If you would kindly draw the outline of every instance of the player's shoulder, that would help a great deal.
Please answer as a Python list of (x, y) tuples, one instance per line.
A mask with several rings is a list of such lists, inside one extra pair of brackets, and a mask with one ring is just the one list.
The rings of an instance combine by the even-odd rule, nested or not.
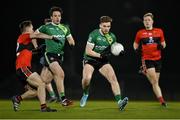
[(90, 34), (94, 34), (99, 33), (99, 29), (94, 29), (94, 30), (90, 32)]
[(18, 41), (18, 42), (23, 41), (25, 39), (30, 38), (30, 33), (24, 33), (20, 35), (19, 34)]
[(52, 27), (53, 27), (53, 24), (52, 23), (48, 23), (43, 25), (41, 26), (43, 27), (47, 27), (45, 28)]
[(49, 23), (45, 25), (41, 25), (38, 29), (38, 30), (41, 29), (45, 28)]
[(24, 33), (18, 36), (20, 37), (17, 37), (21, 39), (26, 38), (30, 36), (30, 33)]
[(158, 31), (159, 32), (164, 31), (160, 28), (153, 28), (154, 31)]
[(100, 35), (99, 29), (93, 29), (95, 30), (91, 31), (89, 35), (92, 37), (96, 37)]
[(67, 29), (71, 28), (70, 27), (69, 24), (61, 23), (60, 25), (66, 28)]
[(99, 37), (99, 30), (97, 29), (95, 29), (89, 33), (89, 39), (95, 39), (98, 35)]
[(143, 28), (137, 31), (139, 32), (136, 33), (142, 33), (147, 31), (145, 30), (147, 29)]

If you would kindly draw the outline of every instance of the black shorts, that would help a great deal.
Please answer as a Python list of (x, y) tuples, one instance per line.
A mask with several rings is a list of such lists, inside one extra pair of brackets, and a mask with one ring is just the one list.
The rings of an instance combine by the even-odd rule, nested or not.
[(58, 65), (62, 65), (63, 59), (63, 55), (54, 53), (45, 52), (45, 58), (44, 65), (48, 67), (49, 67), (49, 64), (55, 61), (56, 61), (60, 64)]
[(84, 58), (83, 63), (83, 65), (88, 64), (89, 64), (93, 66), (95, 70), (99, 70), (100, 68), (106, 64), (110, 63), (109, 62), (107, 59), (105, 60), (97, 58), (98, 59), (93, 59), (89, 60)]
[(16, 70), (16, 78), (21, 82), (24, 87), (27, 85), (29, 85), (32, 89), (36, 89), (37, 88), (31, 85), (27, 82), (27, 78), (33, 73), (32, 69), (29, 67), (23, 67)]
[(156, 73), (157, 72), (160, 72), (162, 65), (162, 64), (161, 60), (145, 60), (145, 63), (144, 61), (146, 69), (151, 68), (155, 68)]

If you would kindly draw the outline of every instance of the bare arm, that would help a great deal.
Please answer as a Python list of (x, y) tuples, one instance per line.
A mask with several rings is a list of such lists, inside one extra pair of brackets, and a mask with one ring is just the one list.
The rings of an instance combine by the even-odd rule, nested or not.
[(133, 44), (134, 51), (135, 50), (137, 50), (139, 46), (140, 45), (135, 42)]
[(43, 39), (53, 39), (53, 36), (50, 36), (43, 33), (35, 33), (37, 32), (30, 34), (30, 38), (34, 39), (38, 38)]
[(68, 42), (70, 46), (75, 46), (75, 42), (72, 36), (71, 35), (67, 37)]
[(96, 52), (92, 50), (94, 46), (94, 44), (88, 42), (85, 49), (86, 54), (93, 57), (101, 58), (99, 53)]
[(164, 41), (165, 42), (161, 42), (161, 45), (163, 46), (163, 50), (166, 46), (166, 42)]
[(32, 39), (32, 43), (35, 49), (36, 48), (38, 47), (37, 40), (36, 39)]

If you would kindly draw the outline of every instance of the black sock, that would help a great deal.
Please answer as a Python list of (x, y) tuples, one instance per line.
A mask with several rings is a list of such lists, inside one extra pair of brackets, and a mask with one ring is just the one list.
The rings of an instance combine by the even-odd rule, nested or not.
[(22, 101), (22, 97), (20, 96), (16, 96), (16, 100), (19, 102)]

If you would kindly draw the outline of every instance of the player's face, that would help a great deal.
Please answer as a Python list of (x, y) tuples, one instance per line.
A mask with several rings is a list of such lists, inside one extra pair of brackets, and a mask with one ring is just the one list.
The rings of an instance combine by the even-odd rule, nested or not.
[(102, 33), (105, 34), (109, 33), (110, 27), (111, 29), (111, 22), (102, 22), (104, 23), (100, 23), (100, 28)]
[(52, 22), (55, 24), (60, 24), (61, 18), (61, 13), (58, 11), (54, 11), (51, 17)]
[(33, 27), (33, 25), (28, 26), (26, 28), (26, 32), (31, 33), (33, 33), (34, 32)]
[(146, 18), (145, 16), (143, 22), (146, 29), (152, 29), (153, 27), (153, 20), (150, 16), (146, 16)]

